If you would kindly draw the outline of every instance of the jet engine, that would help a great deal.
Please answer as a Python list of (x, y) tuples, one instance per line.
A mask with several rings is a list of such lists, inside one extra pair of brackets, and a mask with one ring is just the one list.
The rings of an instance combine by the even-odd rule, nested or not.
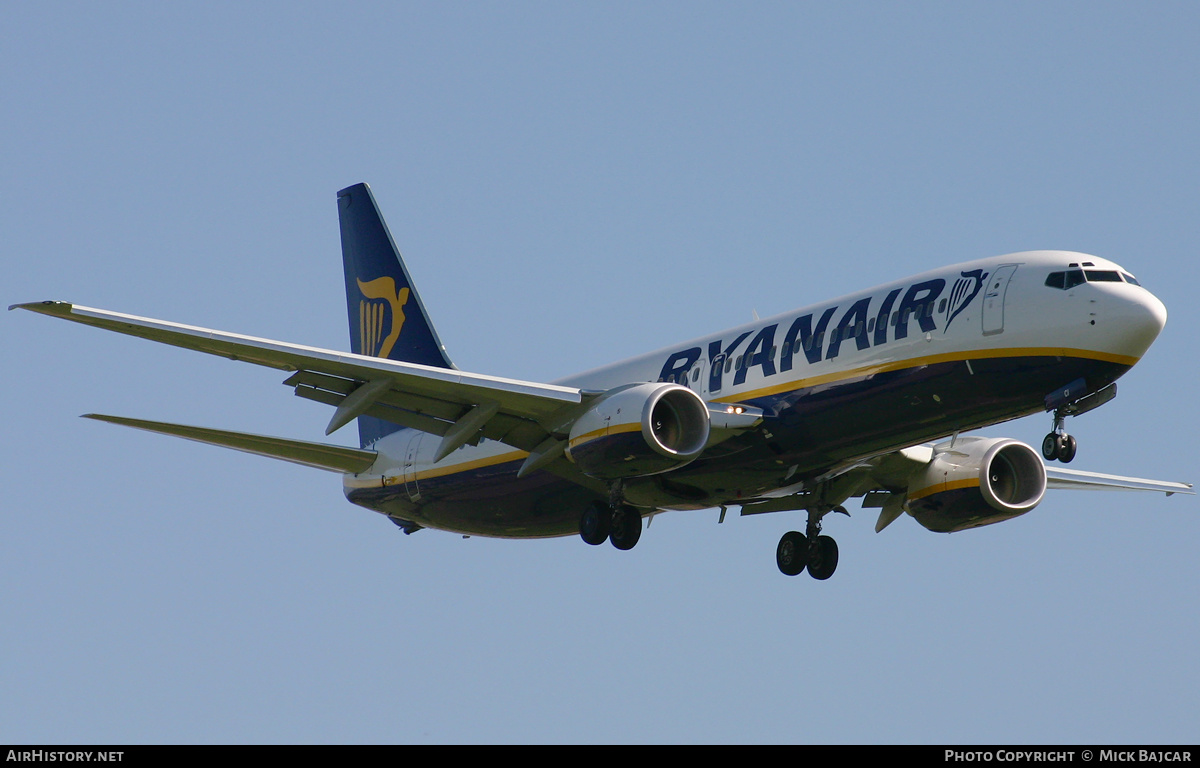
[(1043, 498), (1047, 485), (1046, 470), (1038, 453), (1026, 444), (1007, 438), (966, 437), (934, 446), (934, 456), (928, 465), (910, 480), (907, 493), (908, 512), (924, 527), (935, 532), (952, 532), (999, 522), (1021, 515), (1037, 506)]
[(638, 477), (661, 473), (686, 465), (700, 455), (709, 440), (710, 426), (708, 406), (695, 392), (674, 383), (645, 383), (614, 389), (604, 395), (571, 426), (567, 455), (586, 475), (607, 480)]

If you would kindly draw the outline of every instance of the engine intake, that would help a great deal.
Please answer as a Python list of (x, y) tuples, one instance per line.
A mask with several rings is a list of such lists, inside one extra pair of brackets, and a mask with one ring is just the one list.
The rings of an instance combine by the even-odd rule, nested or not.
[(1038, 453), (1025, 443), (1005, 438), (958, 438), (954, 445), (944, 443), (934, 446), (934, 458), (926, 468), (909, 483), (907, 501), (909, 513), (928, 529), (939, 532), (951, 532), (996, 523), (1021, 515), (1037, 506), (1043, 498), (1047, 485), (1045, 468)]
[(615, 389), (604, 395), (571, 426), (567, 455), (585, 474), (602, 479), (630, 478), (662, 473), (685, 465), (699, 456), (708, 442), (710, 427), (708, 406), (695, 392), (674, 383), (646, 383)]

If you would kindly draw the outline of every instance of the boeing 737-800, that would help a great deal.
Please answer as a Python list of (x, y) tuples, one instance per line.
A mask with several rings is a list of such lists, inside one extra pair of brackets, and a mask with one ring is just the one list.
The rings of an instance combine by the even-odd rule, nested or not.
[[(423, 527), (498, 538), (579, 535), (592, 546), (608, 541), (623, 551), (637, 544), (646, 515), (675, 510), (739, 507), (742, 515), (791, 510), (807, 512), (806, 530), (784, 533), (775, 554), (781, 572), (827, 579), (838, 565), (837, 543), (821, 533), (822, 519), (852, 498), (879, 510), (877, 532), (906, 512), (931, 531), (953, 532), (1007, 520), (1036, 508), (1048, 488), (1107, 489), (1192, 493), (1192, 485), (1069, 470), (1043, 461), (1070, 462), (1077, 451), (1064, 419), (1092, 410), (1116, 396), (1116, 380), (1138, 362), (1165, 325), (1165, 306), (1121, 266), (1097, 257), (1065, 251), (1023, 252), (950, 266), (659, 350), (546, 385), (460, 371), (451, 363), (366, 184), (337, 193), (352, 353), (307, 347), (50, 301), (17, 307), (164, 343), (288, 371), (296, 395), (335, 407), (326, 435), (357, 419), (359, 448), (95, 414), (88, 418), (159, 432), (342, 473), (345, 495), (352, 503), (380, 512), (409, 534)], [(964, 436), (963, 432), (1040, 412), (1052, 413), (1052, 426), (1039, 452), (1016, 440)]]

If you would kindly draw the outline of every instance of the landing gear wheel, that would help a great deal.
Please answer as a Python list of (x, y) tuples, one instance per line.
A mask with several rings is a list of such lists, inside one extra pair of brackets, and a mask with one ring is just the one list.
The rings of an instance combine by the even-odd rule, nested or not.
[(590, 545), (599, 545), (609, 538), (613, 517), (611, 507), (601, 502), (597, 501), (589, 504), (583, 511), (579, 525), (581, 538)]
[(1073, 436), (1067, 435), (1063, 435), (1060, 439), (1058, 445), (1058, 459), (1063, 463), (1070, 463), (1075, 457), (1077, 449), (1077, 441)]
[(1043, 439), (1042, 450), (1043, 456), (1048, 460), (1058, 460), (1064, 463), (1070, 463), (1075, 457), (1077, 449), (1077, 441), (1073, 436), (1051, 432)]
[(810, 548), (808, 567), (809, 573), (814, 579), (825, 580), (831, 577), (836, 569), (838, 562), (838, 550), (835, 540), (831, 537), (822, 535), (818, 537)]
[(782, 536), (777, 547), (777, 565), (782, 573), (789, 576), (794, 576), (799, 574), (805, 569), (808, 558), (808, 543), (805, 536), (795, 531), (789, 531)]
[(642, 523), (641, 516), (637, 509), (629, 505), (622, 505), (613, 510), (611, 530), (609, 538), (614, 547), (620, 550), (630, 550), (638, 543), (642, 529)]

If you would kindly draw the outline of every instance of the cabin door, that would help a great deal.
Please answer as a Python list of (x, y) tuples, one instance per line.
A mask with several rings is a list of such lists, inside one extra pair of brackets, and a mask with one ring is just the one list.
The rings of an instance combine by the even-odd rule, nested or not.
[(403, 472), (405, 487), (410, 499), (416, 502), (420, 497), (417, 471), (418, 461), (418, 453), (421, 440), (425, 436), (422, 432), (415, 431), (405, 450), (403, 465)]
[(997, 269), (993, 275), (989, 277), (985, 292), (982, 315), (983, 336), (998, 334), (1004, 331), (1004, 314), (1005, 296), (1010, 280), (1018, 265), (1006, 265)]

